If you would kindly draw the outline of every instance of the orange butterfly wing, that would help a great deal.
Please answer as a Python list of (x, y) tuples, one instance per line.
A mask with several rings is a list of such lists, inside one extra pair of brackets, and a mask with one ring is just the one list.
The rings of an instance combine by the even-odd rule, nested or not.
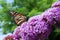
[(23, 15), (16, 12), (14, 12), (10, 11), (10, 15), (13, 17), (14, 21), (18, 26), (22, 24), (22, 23), (26, 21), (26, 16), (23, 16)]

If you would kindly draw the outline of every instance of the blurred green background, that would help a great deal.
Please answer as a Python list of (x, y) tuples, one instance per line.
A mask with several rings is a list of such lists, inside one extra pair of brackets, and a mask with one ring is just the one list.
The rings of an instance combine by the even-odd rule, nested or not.
[[(11, 16), (10, 16), (8, 11), (11, 10), (15, 11), (19, 13), (21, 13), (27, 17), (31, 17), (35, 15), (41, 14), (43, 12), (47, 9), (51, 7), (52, 3), (53, 3), (57, 0), (0, 0), (0, 28), (2, 28), (2, 30), (3, 34), (10, 33), (12, 33), (17, 26), (14, 22)], [(46, 40), (53, 40), (53, 38), (58, 37), (60, 37), (60, 29), (59, 30), (58, 29), (54, 30), (49, 39)], [(58, 34), (59, 36), (57, 36)], [(55, 39), (54, 38), (54, 40), (55, 40)]]
[(16, 27), (17, 27), (13, 20), (11, 16), (10, 16), (8, 11), (11, 10), (15, 11), (19, 13), (21, 13), (26, 16), (29, 17), (40, 14), (41, 13), (50, 7), (51, 7), (51, 4), (57, 0), (0, 0), (0, 28), (4, 29), (3, 30), (4, 35), (5, 34), (9, 32), (13, 32)]

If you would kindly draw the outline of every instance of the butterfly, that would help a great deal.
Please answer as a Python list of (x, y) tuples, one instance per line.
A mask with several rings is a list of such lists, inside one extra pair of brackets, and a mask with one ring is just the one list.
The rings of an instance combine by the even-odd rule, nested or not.
[(13, 19), (15, 23), (19, 26), (20, 25), (24, 22), (26, 21), (26, 16), (23, 15), (19, 13), (13, 11), (9, 11), (9, 13)]

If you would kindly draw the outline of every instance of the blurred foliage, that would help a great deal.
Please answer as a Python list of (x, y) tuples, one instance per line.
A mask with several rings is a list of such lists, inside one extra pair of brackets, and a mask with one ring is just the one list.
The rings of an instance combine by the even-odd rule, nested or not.
[[(0, 25), (1, 23), (0, 27), (3, 28), (3, 33), (5, 34), (9, 32), (13, 32), (13, 30), (17, 27), (13, 20), (9, 14), (9, 12), (7, 11), (11, 10), (15, 11), (19, 13), (21, 13), (27, 17), (31, 17), (35, 15), (37, 15), (41, 13), (45, 10), (49, 8), (50, 6), (51, 8), (51, 4), (57, 0), (13, 0), (14, 1), (11, 3), (5, 1), (7, 0), (0, 0), (0, 8), (1, 6), (0, 11)], [(13, 1), (11, 0), (9, 0), (9, 1)]]

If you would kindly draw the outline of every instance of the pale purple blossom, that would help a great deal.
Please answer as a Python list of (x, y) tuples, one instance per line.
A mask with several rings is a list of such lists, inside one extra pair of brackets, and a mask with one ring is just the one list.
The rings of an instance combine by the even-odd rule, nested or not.
[(60, 1), (54, 3), (53, 2), (52, 7), (60, 7)]

